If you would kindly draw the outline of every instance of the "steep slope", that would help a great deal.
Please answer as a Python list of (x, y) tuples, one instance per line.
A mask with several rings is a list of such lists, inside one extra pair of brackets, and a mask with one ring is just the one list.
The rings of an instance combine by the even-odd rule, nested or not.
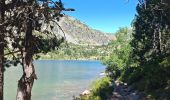
[[(93, 30), (95, 29), (90, 28), (86, 25), (78, 20), (72, 17), (67, 16), (63, 16), (65, 17), (62, 17), (59, 23), (59, 24), (63, 30), (65, 34), (66, 41), (69, 42), (76, 44), (83, 45), (101, 45), (106, 44), (112, 40), (113, 39), (114, 39), (116, 38), (112, 35), (107, 34), (102, 32), (98, 30)], [(60, 34), (62, 34), (61, 31)]]

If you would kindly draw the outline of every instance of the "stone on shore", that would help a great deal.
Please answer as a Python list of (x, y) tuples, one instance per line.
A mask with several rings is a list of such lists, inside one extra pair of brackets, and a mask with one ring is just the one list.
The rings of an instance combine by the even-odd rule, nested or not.
[(86, 90), (82, 92), (81, 95), (89, 95), (90, 93), (90, 91), (88, 90)]

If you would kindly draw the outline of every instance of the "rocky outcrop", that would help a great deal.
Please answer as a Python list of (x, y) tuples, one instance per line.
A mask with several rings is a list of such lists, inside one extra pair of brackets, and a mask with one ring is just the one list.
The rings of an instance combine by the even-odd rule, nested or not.
[[(58, 23), (58, 25), (55, 23), (51, 23), (49, 24), (53, 24), (53, 29), (50, 31), (56, 34), (60, 34), (58, 35), (63, 36), (66, 38), (66, 41), (72, 43), (82, 45), (103, 45), (108, 44), (111, 40), (115, 40), (115, 36), (114, 35), (105, 33), (98, 30), (93, 29), (89, 27), (85, 24), (74, 18), (69, 16), (63, 16)], [(60, 26), (62, 29), (62, 30), (58, 27)], [(44, 30), (47, 27), (43, 27)], [(64, 30), (64, 34), (63, 32)]]
[(61, 19), (60, 24), (60, 25), (63, 29), (66, 35), (64, 36), (66, 36), (66, 40), (69, 42), (73, 42), (75, 44), (79, 44), (100, 45), (106, 44), (111, 40), (109, 36), (105, 33), (98, 30), (93, 30), (95, 29), (90, 28), (85, 24), (74, 18), (67, 16), (65, 16)]

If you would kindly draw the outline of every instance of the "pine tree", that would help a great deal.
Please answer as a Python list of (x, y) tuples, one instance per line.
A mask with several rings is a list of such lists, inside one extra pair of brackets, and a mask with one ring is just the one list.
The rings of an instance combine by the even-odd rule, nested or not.
[[(52, 32), (48, 29), (50, 28), (54, 28), (54, 24), (58, 25), (57, 22), (63, 15), (62, 12), (63, 10), (68, 11), (74, 11), (74, 9), (65, 9), (62, 4), (61, 0), (55, 2), (52, 0), (1, 0), (0, 3), (0, 29), (1, 27), (0, 34), (0, 68), (0, 100), (3, 100), (3, 73), (5, 69), (4, 65), (5, 66), (9, 67), (10, 65), (14, 65), (21, 64), (23, 69), (23, 74), (20, 80), (18, 81), (17, 100), (31, 100), (31, 92), (34, 81), (37, 78), (35, 72), (33, 62), (33, 57), (37, 54), (43, 52), (41, 53), (46, 53), (52, 49), (54, 49), (60, 45), (60, 43), (64, 41), (64, 38), (59, 38), (56, 34), (50, 33)], [(41, 28), (43, 24), (46, 24), (47, 26), (45, 30), (42, 30)], [(4, 53), (5, 50), (5, 55)]]

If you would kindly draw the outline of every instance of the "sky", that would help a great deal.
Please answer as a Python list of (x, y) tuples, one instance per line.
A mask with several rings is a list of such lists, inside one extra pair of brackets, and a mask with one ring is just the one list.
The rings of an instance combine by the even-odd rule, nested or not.
[(94, 29), (100, 30), (104, 32), (110, 33), (114, 33), (121, 27), (130, 27), (131, 25), (132, 20), (133, 20), (136, 13), (136, 10), (137, 0), (129, 0), (129, 2), (126, 1), (128, 0), (62, 0), (64, 4), (65, 8), (73, 8), (77, 11), (71, 12), (64, 12), (65, 14), (73, 17), (88, 25), (89, 26)]

